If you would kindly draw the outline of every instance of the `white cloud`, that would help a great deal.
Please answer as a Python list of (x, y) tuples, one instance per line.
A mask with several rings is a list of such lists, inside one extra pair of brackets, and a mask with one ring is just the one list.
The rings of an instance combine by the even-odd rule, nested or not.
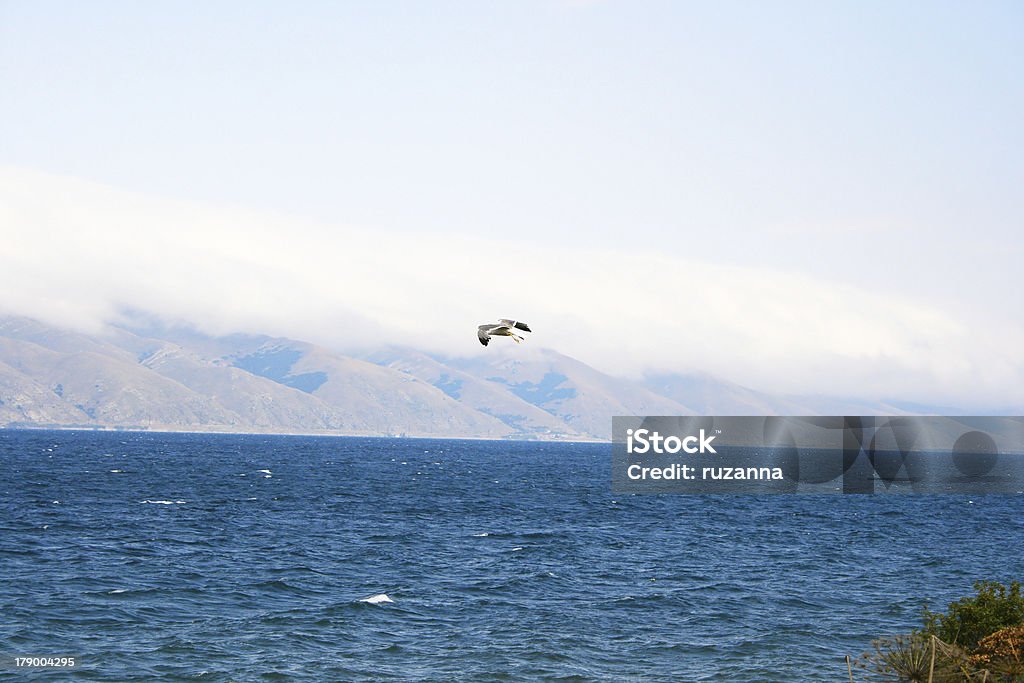
[(459, 354), (485, 353), (474, 338), (476, 324), (501, 316), (522, 317), (536, 330), (527, 344), (548, 346), (613, 373), (637, 373), (647, 369), (702, 370), (773, 392), (813, 392), (972, 405), (1024, 404), (1023, 331), (1006, 322), (959, 319), (936, 305), (771, 269), (715, 265), (684, 254), (662, 254), (643, 248), (621, 252), (449, 237), (376, 233), (370, 229), (318, 224), (240, 209), (206, 206), (137, 195), (99, 185), (12, 168), (0, 169), (0, 270), (0, 310), (95, 331), (127, 307), (193, 323), (210, 332), (249, 331), (291, 336), (342, 348), (378, 343), (396, 343)]

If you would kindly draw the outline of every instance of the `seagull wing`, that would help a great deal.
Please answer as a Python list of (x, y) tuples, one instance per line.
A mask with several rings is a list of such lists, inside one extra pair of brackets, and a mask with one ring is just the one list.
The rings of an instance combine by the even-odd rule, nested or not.
[(500, 322), (503, 323), (509, 327), (513, 327), (522, 331), (533, 332), (526, 323), (512, 320), (508, 319), (500, 319)]
[(478, 339), (482, 345), (487, 346), (490, 339), (489, 330), (494, 326), (490, 325), (480, 325), (478, 328)]

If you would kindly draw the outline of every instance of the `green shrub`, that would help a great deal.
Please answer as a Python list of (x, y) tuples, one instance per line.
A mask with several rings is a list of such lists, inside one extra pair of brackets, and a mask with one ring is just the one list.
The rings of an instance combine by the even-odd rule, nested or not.
[(882, 680), (918, 683), (1024, 683), (1024, 596), (1019, 582), (1012, 582), (1008, 587), (994, 581), (979, 581), (974, 584), (976, 594), (951, 603), (945, 613), (923, 610), (924, 627), (908, 635), (872, 642), (875, 651), (863, 654), (858, 663), (870, 680)]
[(972, 652), (983, 638), (1004, 628), (1024, 624), (1024, 597), (1021, 593), (1021, 583), (1014, 581), (1007, 587), (995, 581), (980, 581), (973, 584), (977, 594), (951, 603), (946, 613), (932, 612), (925, 608), (924, 613), (924, 627), (921, 632), (925, 636), (933, 635), (948, 643), (953, 644)]

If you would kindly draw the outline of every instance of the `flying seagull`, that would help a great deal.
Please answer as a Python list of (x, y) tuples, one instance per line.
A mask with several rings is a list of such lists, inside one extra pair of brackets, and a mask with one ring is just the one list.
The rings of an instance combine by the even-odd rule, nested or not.
[(509, 336), (517, 343), (523, 342), (523, 337), (515, 334), (512, 329), (516, 329), (531, 333), (531, 330), (527, 324), (522, 322), (506, 319), (500, 319), (498, 323), (486, 324), (478, 326), (478, 339), (482, 345), (487, 346), (490, 340), (491, 336)]

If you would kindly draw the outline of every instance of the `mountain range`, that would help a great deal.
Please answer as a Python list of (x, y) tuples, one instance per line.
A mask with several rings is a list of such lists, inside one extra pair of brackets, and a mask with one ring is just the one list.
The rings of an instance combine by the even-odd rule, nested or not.
[(526, 345), (484, 349), (473, 357), (449, 357), (405, 347), (385, 347), (347, 354), (298, 340), (260, 335), (209, 336), (188, 328), (152, 324), (109, 326), (99, 334), (85, 334), (22, 317), (1, 317), (0, 322), (0, 427), (122, 429), (490, 438), (608, 440), (613, 415), (772, 415), (941, 413), (949, 409), (811, 396), (773, 396), (702, 374), (658, 374), (637, 379), (617, 378), (555, 351)]

